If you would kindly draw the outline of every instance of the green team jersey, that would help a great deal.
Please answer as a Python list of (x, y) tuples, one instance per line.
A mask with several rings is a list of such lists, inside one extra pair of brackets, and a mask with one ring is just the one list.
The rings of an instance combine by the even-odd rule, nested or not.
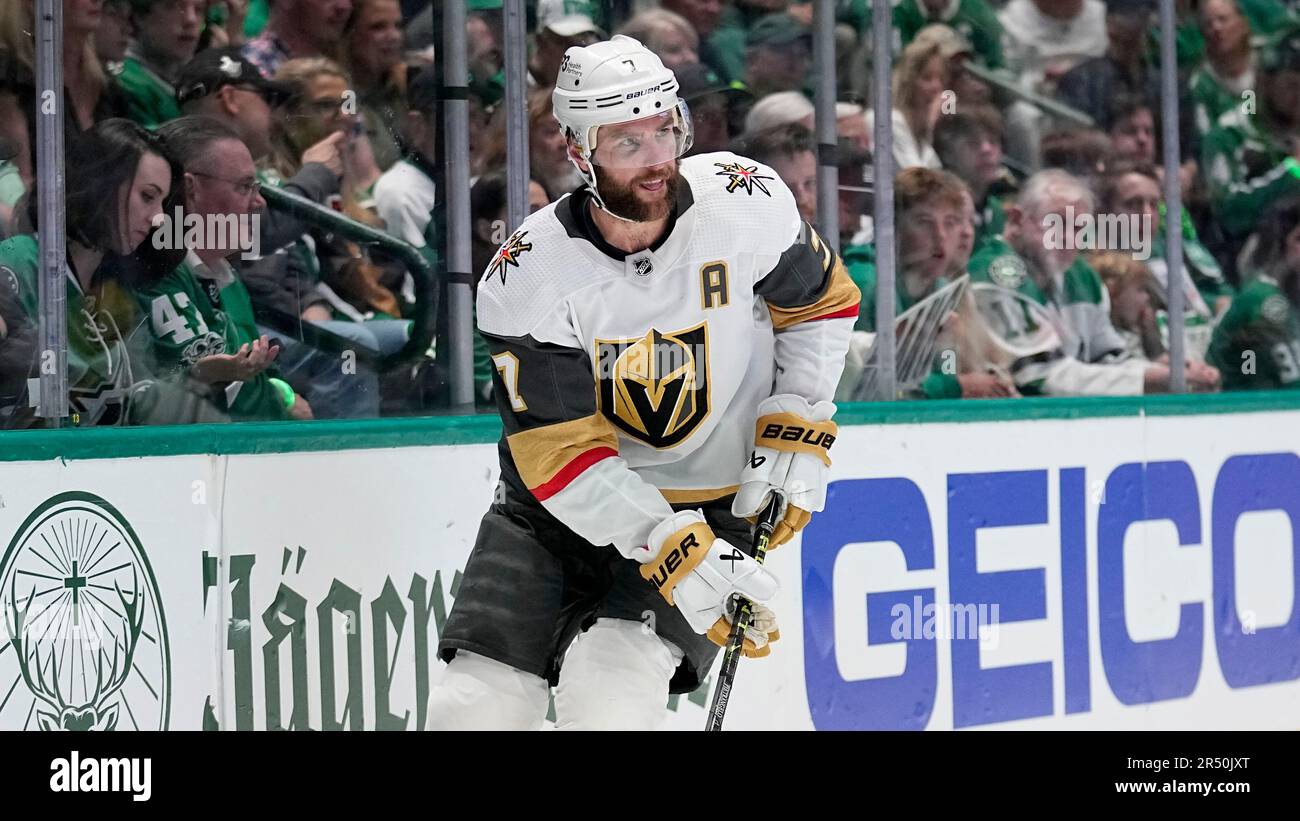
[[(96, 294), (86, 295), (70, 269), (66, 281), (66, 301), (68, 344), (67, 363), (70, 418), (74, 426), (125, 424), (127, 405), (134, 379), (126, 340), (138, 323), (138, 315), (128, 295), (114, 283), (108, 283)], [(22, 234), (0, 242), (0, 288), (7, 288), (16, 294), (25, 314), (33, 322), (39, 321), (39, 247), (36, 235)]]
[[(1002, 68), (1005, 64), (1001, 48), (1002, 28), (991, 8), (984, 0), (952, 0), (938, 19), (931, 19), (921, 7), (920, 0), (902, 0), (893, 7), (892, 20), (895, 31), (895, 48), (899, 49), (911, 42), (918, 32), (927, 25), (941, 23), (955, 30), (969, 42), (982, 63), (990, 68)], [(868, 29), (870, 24), (870, 7), (866, 0), (854, 0), (865, 7)]]
[[(876, 327), (876, 274), (874, 245), (846, 246), (840, 253), (850, 277), (861, 293), (858, 319), (854, 330), (874, 332)], [(944, 372), (937, 365), (922, 382), (918, 390), (921, 396), (932, 399), (961, 397), (961, 387), (956, 375)], [(945, 279), (937, 280), (928, 293), (918, 298), (911, 297), (903, 286), (903, 280), (900, 275), (896, 280), (894, 312), (896, 317), (925, 297), (947, 284)]]
[[(187, 261), (151, 287), (138, 290), (135, 295), (147, 321), (160, 371), (186, 371), (202, 358), (214, 354), (231, 353), (259, 338), (249, 294), (237, 276), (220, 289), (213, 280), (201, 280)], [(231, 417), (238, 420), (279, 420), (289, 418), (280, 390), (272, 383), (273, 369), (269, 368), (250, 380), (233, 384), (225, 392)]]
[(1240, 237), (1249, 233), (1268, 204), (1278, 199), (1300, 192), (1300, 165), (1287, 149), (1282, 137), (1264, 129), (1255, 113), (1247, 114), (1241, 106), (1234, 106), (1222, 115), (1217, 124), (1202, 140), (1202, 166), (1209, 190), (1209, 198), (1215, 205), (1216, 217), (1227, 233)]
[(1201, 64), (1188, 78), (1188, 88), (1193, 106), (1195, 123), (1200, 133), (1207, 133), (1227, 111), (1243, 101), (1242, 96), (1234, 93), (1223, 85), (1206, 64)]
[[(1127, 346), (1111, 322), (1109, 299), (1100, 277), (1082, 255), (1078, 256), (1050, 291), (1045, 291), (1029, 273), (1026, 264), (1001, 237), (991, 239), (974, 253), (968, 267), (973, 282), (989, 282), (1014, 291), (1047, 308), (1058, 316), (1062, 347), (1066, 354), (1085, 363), (1097, 363), (1122, 359)], [(1026, 329), (1013, 327), (1018, 332)]]
[(182, 115), (175, 99), (175, 89), (172, 85), (143, 63), (138, 56), (129, 55), (120, 63), (110, 64), (109, 69), (124, 92), (127, 100), (129, 118), (143, 126), (152, 130), (172, 119), (178, 118)]
[(1240, 292), (1214, 332), (1207, 358), (1208, 362), (1220, 370), (1224, 390), (1300, 389), (1300, 314), (1272, 277), (1259, 276)]
[(975, 235), (972, 252), (977, 251), (990, 241), (1003, 233), (1006, 221), (1005, 209), (1000, 197), (993, 195), (987, 195), (983, 208), (976, 211), (975, 218)]
[[(1224, 278), (1220, 264), (1201, 242), (1187, 211), (1182, 212), (1183, 259), (1185, 270), (1213, 315), (1215, 308), (1215, 302), (1222, 297), (1233, 297), (1236, 289)], [(1166, 253), (1166, 236), (1164, 207), (1162, 203), (1160, 224), (1151, 248), (1150, 261), (1164, 262)]]

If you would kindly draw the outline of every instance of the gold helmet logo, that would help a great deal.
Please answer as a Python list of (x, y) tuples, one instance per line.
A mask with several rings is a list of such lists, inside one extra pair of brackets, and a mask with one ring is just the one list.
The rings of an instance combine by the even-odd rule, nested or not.
[(597, 340), (595, 357), (601, 412), (627, 434), (656, 448), (672, 447), (689, 437), (709, 413), (709, 398), (706, 326), (702, 323), (690, 329), (666, 333), (651, 328), (642, 338), (626, 340)]

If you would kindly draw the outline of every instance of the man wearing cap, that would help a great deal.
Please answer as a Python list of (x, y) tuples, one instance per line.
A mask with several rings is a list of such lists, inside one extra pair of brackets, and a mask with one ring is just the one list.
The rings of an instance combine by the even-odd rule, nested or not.
[(132, 14), (137, 34), (122, 63), (110, 64), (110, 70), (127, 96), (129, 118), (151, 130), (182, 115), (175, 101), (175, 83), (183, 66), (195, 55), (202, 23), (203, 0), (132, 0)]
[(694, 131), (693, 145), (688, 155), (725, 150), (736, 132), (734, 115), (738, 109), (732, 102), (749, 97), (747, 92), (735, 84), (726, 83), (712, 68), (700, 63), (689, 63), (674, 70), (680, 85), (679, 96), (689, 104)]
[(937, 23), (949, 26), (971, 43), (974, 51), (984, 65), (990, 68), (1001, 68), (1004, 64), (1001, 45), (1002, 28), (995, 15), (984, 0), (902, 0), (893, 7), (893, 24), (899, 39), (896, 47), (906, 46), (926, 26)]
[(745, 84), (756, 99), (773, 92), (802, 89), (808, 80), (811, 52), (811, 34), (806, 26), (787, 13), (762, 16), (748, 31), (745, 54)]
[(241, 52), (266, 77), (273, 77), (282, 63), (289, 59), (320, 56), (335, 57), (352, 9), (352, 0), (275, 0), (271, 6), (266, 27), (259, 36), (247, 42)]
[[(302, 320), (322, 320), (326, 330), (345, 335), (356, 332), (355, 323), (331, 322), (325, 297), (315, 290), (301, 239), (310, 229), (304, 221), (281, 210), (265, 209), (258, 213), (259, 240), (263, 255), (256, 260), (231, 260), (250, 295), (258, 323), (282, 328)], [(267, 79), (234, 48), (203, 51), (183, 68), (176, 96), (183, 113), (205, 115), (234, 130), (259, 165), (269, 156), (272, 109), (289, 99), (288, 87)], [(344, 136), (337, 132), (304, 151), (302, 168), (292, 179), (283, 182), (273, 172), (258, 170), (260, 184), (277, 186), (321, 204), (338, 192), (343, 168), (339, 146)], [(374, 383), (374, 375), (359, 367), (360, 378), (333, 388), (325, 384), (311, 397), (321, 417), (375, 416), (377, 412), (377, 394), (366, 386)], [(329, 382), (338, 364), (298, 340), (282, 340), (281, 368), (290, 373), (303, 368), (314, 383)], [(362, 345), (372, 341), (363, 337)]]
[(1300, 192), (1300, 28), (1284, 32), (1262, 50), (1256, 86), (1257, 100), (1229, 108), (1202, 142), (1202, 165), (1217, 222), (1231, 239), (1242, 239), (1252, 231), (1259, 216), (1269, 202)]
[(589, 45), (603, 38), (605, 34), (595, 21), (599, 10), (596, 4), (590, 0), (540, 0), (537, 13), (537, 31), (533, 39), (533, 51), (528, 64), (530, 78), (536, 86), (551, 87), (559, 71), (567, 50), (572, 47)]

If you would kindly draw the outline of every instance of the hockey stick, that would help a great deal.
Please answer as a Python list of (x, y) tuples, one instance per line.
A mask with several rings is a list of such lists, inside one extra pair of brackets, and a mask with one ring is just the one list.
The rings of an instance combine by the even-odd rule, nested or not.
[[(721, 731), (724, 717), (742, 650), (745, 632), (749, 626), (752, 615), (751, 601), (744, 598), (739, 598), (732, 628), (724, 653), (722, 665), (710, 708), (705, 731)], [(762, 513), (755, 531), (753, 557), (760, 565), (764, 560), (770, 538), (782, 512), (784, 498), (779, 492), (773, 492), (772, 498)]]

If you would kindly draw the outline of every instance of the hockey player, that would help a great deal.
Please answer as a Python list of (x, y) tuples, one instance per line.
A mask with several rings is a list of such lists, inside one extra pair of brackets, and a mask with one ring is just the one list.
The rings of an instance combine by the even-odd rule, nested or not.
[[(555, 115), (585, 186), (527, 218), (499, 250), (478, 284), (478, 325), (495, 363), (494, 388), (504, 428), (498, 496), (485, 516), (438, 650), (449, 665), (431, 700), (433, 728), (539, 728), (547, 712), (548, 684), (555, 685), (556, 724), (561, 728), (653, 728), (663, 720), (668, 694), (693, 691), (701, 684), (728, 632), (735, 594), (766, 605), (779, 589), (772, 574), (749, 557), (751, 523), (775, 492), (787, 501), (771, 544), (787, 541), (822, 507), (835, 428), (833, 397), (860, 298), (837, 255), (798, 214), (794, 198), (772, 169), (726, 151), (682, 158), (691, 143), (690, 119), (673, 74), (636, 40), (620, 37), (567, 51), (553, 95)], [(778, 635), (774, 614), (762, 606), (744, 644), (747, 656), (765, 655)]]

